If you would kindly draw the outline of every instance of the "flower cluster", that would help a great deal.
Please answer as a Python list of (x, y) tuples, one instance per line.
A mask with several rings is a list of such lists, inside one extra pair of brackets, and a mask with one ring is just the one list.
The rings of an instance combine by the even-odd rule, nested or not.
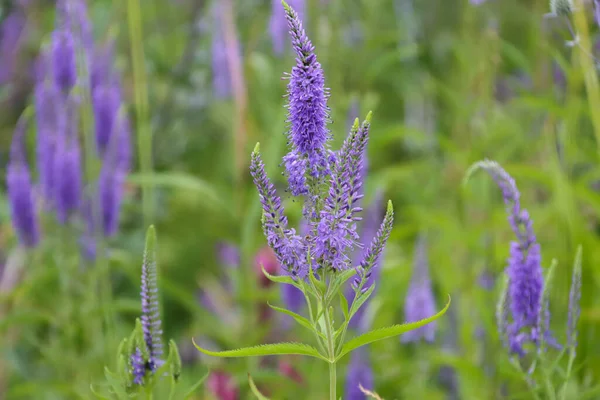
[(135, 344), (136, 348), (132, 353), (130, 359), (131, 373), (133, 376), (133, 382), (138, 385), (144, 384), (144, 380), (149, 374), (153, 374), (163, 363), (163, 352), (161, 322), (159, 312), (156, 255), (156, 238), (154, 228), (150, 227), (148, 231), (146, 242), (146, 247), (143, 260), (141, 279), (141, 293), (140, 291), (142, 309), (141, 324), (143, 335), (143, 340)]
[(508, 216), (509, 223), (517, 240), (510, 243), (510, 253), (506, 270), (507, 282), (506, 292), (502, 296), (497, 313), (500, 333), (504, 344), (509, 348), (510, 352), (521, 357), (526, 354), (524, 346), (528, 343), (532, 343), (537, 346), (544, 340), (551, 344), (555, 343), (548, 330), (549, 320), (549, 314), (547, 307), (543, 307), (544, 287), (544, 279), (541, 264), (541, 249), (533, 230), (532, 220), (527, 210), (521, 208), (520, 195), (514, 180), (498, 163), (491, 161), (478, 162), (474, 167), (481, 167), (487, 171), (501, 189)]
[[(124, 113), (121, 88), (117, 72), (111, 66), (112, 46), (94, 46), (84, 1), (58, 1), (56, 26), (51, 36), (50, 45), (43, 49), (38, 61), (34, 97), (37, 137), (36, 142), (36, 165), (40, 199), (45, 211), (54, 213), (59, 224), (67, 224), (77, 217), (85, 219), (87, 227), (84, 242), (90, 255), (94, 256), (94, 242), (90, 239), (98, 231), (108, 237), (114, 235), (117, 230), (125, 178), (131, 163), (131, 151), (129, 123)], [(22, 220), (37, 213), (34, 202), (22, 200), (32, 196), (23, 175), (29, 169), (20, 150), (22, 138), (16, 133), (13, 154), (11, 158), (12, 171), (20, 171), (22, 184), (12, 185), (11, 198), (12, 203), (23, 202), (20, 206), (14, 206), (13, 223), (18, 231), (25, 229)], [(80, 115), (86, 112), (84, 98), (81, 94), (87, 92), (90, 97), (94, 120), (94, 134), (96, 145), (96, 157), (101, 160), (100, 172), (94, 182), (84, 182), (83, 158), (80, 143)], [(19, 235), (22, 240), (25, 236), (36, 237), (36, 233), (32, 230)], [(21, 240), (24, 245), (31, 246), (38, 242)], [(37, 224), (31, 224), (29, 229), (33, 229)], [(86, 184), (92, 186), (86, 191)]]

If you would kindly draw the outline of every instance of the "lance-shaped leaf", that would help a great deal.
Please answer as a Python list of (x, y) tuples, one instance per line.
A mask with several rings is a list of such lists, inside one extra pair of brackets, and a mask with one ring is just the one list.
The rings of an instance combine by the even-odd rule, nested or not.
[(404, 333), (418, 328), (426, 324), (436, 320), (445, 314), (451, 303), (450, 295), (447, 304), (441, 311), (434, 315), (416, 322), (396, 325), (371, 331), (354, 338), (345, 343), (340, 352), (336, 357), (336, 361), (340, 359), (345, 355), (355, 349), (370, 343), (400, 335)]
[(329, 361), (328, 359), (320, 354), (317, 349), (308, 345), (300, 343), (280, 343), (260, 345), (256, 346), (224, 351), (211, 351), (198, 346), (192, 338), (195, 347), (201, 352), (205, 354), (217, 357), (225, 357), (229, 358), (242, 357), (265, 356), (274, 355), (303, 355), (310, 356), (324, 360)]
[(376, 285), (372, 284), (366, 291), (358, 296), (353, 302), (350, 309), (350, 314), (349, 319), (351, 319), (360, 308), (369, 298), (372, 294), (374, 290)]
[(194, 395), (199, 387), (200, 387), (209, 375), (210, 373), (210, 369), (206, 374), (197, 381), (194, 385), (189, 388), (183, 396), (183, 399), (188, 399)]
[(272, 275), (267, 272), (261, 264), (261, 268), (264, 275), (271, 281), (277, 283), (290, 284), (296, 287), (301, 290), (303, 290), (302, 289), (301, 285), (290, 276), (288, 275)]
[(292, 317), (297, 322), (304, 327), (308, 329), (312, 332), (314, 332), (325, 339), (325, 336), (320, 332), (314, 329), (314, 328), (308, 319), (298, 314), (284, 308), (277, 307), (267, 303), (273, 310), (277, 311)]

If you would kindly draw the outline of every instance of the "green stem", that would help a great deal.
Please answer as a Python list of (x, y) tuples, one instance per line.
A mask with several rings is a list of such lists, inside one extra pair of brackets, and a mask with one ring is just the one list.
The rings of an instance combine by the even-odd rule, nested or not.
[[(141, 8), (139, 0), (129, 0), (127, 9), (129, 29), (132, 64), (134, 86), (136, 117), (138, 152), (140, 167), (140, 171), (142, 175), (150, 174), (152, 170), (152, 141), (151, 132), (148, 123), (148, 102), (147, 83), (144, 57), (141, 15)], [(142, 183), (142, 207), (145, 226), (149, 226), (152, 222), (154, 212), (152, 194), (150, 184), (146, 181)]]
[(330, 400), (336, 400), (336, 363), (332, 361), (329, 365), (330, 390)]
[(327, 341), (329, 360), (330, 393), (330, 400), (336, 400), (336, 375), (335, 346), (333, 334), (332, 327), (328, 306), (323, 298), (324, 311), (323, 312), (325, 320)]

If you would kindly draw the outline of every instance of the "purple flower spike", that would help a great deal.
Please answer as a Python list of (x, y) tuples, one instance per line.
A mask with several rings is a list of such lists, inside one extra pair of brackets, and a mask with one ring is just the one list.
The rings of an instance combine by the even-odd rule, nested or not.
[(315, 246), (315, 256), (323, 260), (324, 264), (336, 270), (343, 270), (349, 268), (349, 262), (348, 251), (358, 244), (358, 235), (356, 231), (356, 221), (362, 219), (357, 215), (363, 210), (356, 204), (363, 196), (361, 189), (363, 167), (370, 123), (370, 114), (359, 129), (356, 122), (337, 156), (331, 176), (331, 185), (320, 216), (317, 229), (318, 233)]
[(53, 181), (54, 185), (54, 204), (56, 209), (58, 221), (62, 224), (66, 223), (70, 215), (80, 209), (80, 203), (82, 195), (81, 158), (76, 128), (76, 122), (74, 116), (69, 116), (65, 126), (65, 132), (56, 132), (56, 144), (54, 161), (52, 171), (54, 175)]
[(307, 174), (315, 179), (321, 179), (330, 174), (328, 142), (331, 136), (327, 126), (329, 119), (329, 110), (327, 104), (329, 93), (324, 84), (324, 76), (321, 66), (314, 53), (314, 48), (304, 31), (301, 20), (295, 10), (284, 3), (285, 14), (292, 39), (292, 45), (296, 55), (296, 65), (291, 72), (287, 89), (288, 93), (288, 114), (290, 152), (283, 159), (288, 174), (290, 191), (294, 196), (308, 194), (308, 188), (305, 182), (305, 178)]
[(544, 286), (544, 280), (541, 265), (541, 250), (533, 230), (532, 221), (527, 210), (521, 209), (520, 200), (520, 194), (513, 179), (498, 163), (488, 160), (475, 164), (474, 168), (481, 167), (489, 173), (501, 190), (506, 207), (509, 222), (518, 240), (510, 243), (510, 253), (506, 273), (508, 277), (507, 302), (513, 322), (505, 322), (506, 326), (501, 329), (507, 335), (506, 339), (511, 352), (521, 357), (525, 355), (524, 344), (531, 341), (538, 346), (541, 333), (545, 337), (549, 336), (549, 332), (540, 332), (539, 321), (544, 321), (550, 318), (540, 319)]
[(212, 10), (213, 23), (212, 34), (212, 62), (213, 84), (214, 96), (219, 99), (226, 99), (230, 97), (232, 92), (231, 72), (228, 57), (228, 44), (225, 39), (224, 28), (222, 23), (223, 17), (222, 18), (223, 8), (218, 2), (215, 2)]
[(133, 379), (133, 383), (138, 385), (142, 385), (146, 372), (146, 368), (144, 360), (141, 352), (139, 348), (136, 348), (135, 353), (131, 355), (131, 361), (130, 359), (132, 369)]
[(61, 106), (63, 100), (58, 89), (51, 80), (42, 80), (36, 84), (34, 98), (35, 96), (35, 108), (37, 128), (36, 148), (37, 168), (39, 176), (39, 182), (42, 194), (47, 206), (54, 206), (54, 164), (58, 132), (62, 131), (65, 127), (64, 110)]
[[(356, 267), (362, 260), (367, 258), (368, 254), (369, 245), (375, 238), (380, 225), (381, 216), (383, 213), (383, 190), (378, 190), (372, 203), (366, 211), (361, 232), (361, 243), (363, 246), (363, 251), (357, 251), (353, 263)], [(348, 324), (352, 329), (364, 329), (363, 322), (363, 316), (368, 300), (355, 314)], [(372, 284), (378, 280), (380, 269), (381, 255), (372, 267), (372, 271), (366, 280), (364, 288), (369, 288)], [(356, 295), (351, 285), (347, 293), (350, 306)]]
[(26, 247), (34, 247), (39, 243), (40, 235), (37, 212), (35, 205), (29, 169), (26, 159), (24, 144), (25, 126), (25, 120), (21, 119), (18, 123), (16, 129), (11, 147), (10, 160), (7, 169), (7, 187), (12, 223), (21, 244)]
[(146, 241), (146, 247), (142, 266), (141, 289), (141, 293), (142, 313), (141, 320), (144, 339), (150, 358), (148, 361), (151, 371), (153, 372), (163, 364), (162, 356), (163, 354), (161, 335), (162, 336), (161, 322), (159, 312), (158, 290), (157, 281), (156, 248), (156, 235), (153, 225), (148, 230)]
[[(404, 306), (405, 318), (406, 322), (415, 322), (430, 317), (436, 313), (436, 306), (428, 270), (428, 263), (426, 243), (424, 236), (420, 236), (417, 242), (414, 257), (413, 273)], [(434, 342), (436, 327), (436, 321), (427, 324), (419, 328), (405, 333), (402, 337), (402, 342), (416, 342), (422, 339), (428, 342)]]
[(259, 147), (258, 143), (252, 154), (250, 171), (253, 178), (254, 183), (258, 190), (263, 209), (263, 229), (269, 245), (273, 250), (281, 266), (289, 273), (293, 276), (303, 278), (307, 276), (308, 270), (305, 262), (306, 256), (306, 251), (305, 246), (300, 237), (296, 234), (294, 229), (289, 229), (287, 217), (284, 214), (284, 209), (281, 203), (281, 199), (277, 194), (274, 186), (269, 179), (266, 174), (264, 165), (259, 153)]
[[(288, 28), (284, 10), (281, 5), (281, 0), (272, 0), (272, 12), (269, 24), (269, 29), (271, 37), (274, 53), (279, 56), (283, 54), (286, 48), (286, 35), (288, 31)], [(298, 14), (301, 20), (304, 14), (305, 0), (289, 0), (288, 3)]]
[(95, 121), (95, 133), (97, 150), (100, 155), (104, 154), (108, 146), (114, 129), (117, 122), (119, 110), (121, 105), (121, 97), (120, 88), (114, 85), (99, 85), (94, 89), (92, 101)]
[(75, 48), (73, 37), (71, 32), (64, 28), (60, 28), (53, 32), (52, 39), (52, 73), (57, 86), (61, 89), (63, 93), (68, 94), (75, 84), (77, 79), (77, 68)]
[(125, 181), (125, 174), (109, 165), (104, 165), (100, 173), (98, 184), (99, 197), (102, 213), (103, 231), (105, 236), (109, 237), (114, 236), (117, 232), (120, 213), (120, 208), (122, 201), (123, 188)]
[(219, 242), (216, 247), (219, 261), (222, 265), (235, 268), (239, 267), (240, 261), (240, 256), (238, 248), (234, 244), (226, 242)]
[(353, 352), (349, 366), (346, 379), (345, 400), (367, 400), (367, 396), (360, 390), (359, 385), (368, 390), (372, 390), (374, 387), (374, 383), (373, 372), (369, 364), (368, 355), (365, 348), (361, 347)]
[(572, 350), (573, 356), (576, 352), (577, 344), (577, 325), (579, 320), (581, 308), (580, 307), (582, 278), (581, 255), (581, 248), (579, 248), (577, 254), (573, 271), (571, 285), (569, 295), (569, 306), (567, 332), (567, 346)]
[(0, 60), (3, 60), (0, 64), (0, 85), (11, 80), (15, 72), (17, 60), (17, 56), (23, 42), (23, 37), (26, 32), (26, 21), (22, 12), (13, 11), (4, 18), (0, 25)]

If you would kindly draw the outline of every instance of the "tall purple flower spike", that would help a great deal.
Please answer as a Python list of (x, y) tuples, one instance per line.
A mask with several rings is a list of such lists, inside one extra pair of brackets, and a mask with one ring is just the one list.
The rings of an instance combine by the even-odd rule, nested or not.
[(228, 50), (223, 28), (222, 19), (223, 8), (217, 1), (212, 6), (212, 18), (213, 26), (211, 32), (212, 63), (213, 85), (214, 96), (219, 99), (226, 99), (230, 97), (232, 92), (232, 86), (230, 68), (227, 53)]
[(263, 207), (263, 229), (269, 245), (273, 250), (282, 268), (293, 276), (303, 278), (308, 275), (308, 267), (305, 261), (306, 257), (306, 249), (302, 239), (298, 236), (293, 228), (288, 228), (288, 220), (284, 213), (284, 209), (281, 203), (281, 199), (277, 194), (274, 186), (266, 175), (264, 164), (259, 153), (259, 147), (258, 143), (252, 154), (250, 171), (253, 178), (254, 183), (258, 190), (260, 199)]
[(544, 285), (544, 281), (541, 263), (541, 255), (540, 246), (533, 231), (533, 224), (528, 212), (520, 206), (520, 195), (514, 180), (498, 163), (491, 161), (485, 161), (474, 165), (484, 169), (488, 172), (502, 191), (510, 225), (518, 240), (511, 242), (506, 273), (508, 277), (508, 284), (506, 302), (513, 321), (505, 323), (506, 337), (510, 352), (521, 356), (525, 355), (524, 344), (528, 342), (538, 344), (542, 334), (548, 336), (548, 332), (541, 333), (539, 325)]
[(7, 169), (7, 183), (8, 199), (10, 208), (12, 223), (18, 237), (19, 241), (23, 246), (31, 248), (36, 246), (40, 240), (40, 234), (38, 218), (28, 164), (26, 159), (24, 138), (25, 134), (26, 124), (26, 120), (22, 117), (17, 124), (11, 147), (10, 160)]
[(359, 385), (368, 390), (372, 390), (374, 386), (374, 381), (373, 372), (369, 362), (366, 347), (362, 347), (352, 352), (351, 359), (346, 377), (345, 400), (367, 400), (367, 396), (361, 391)]
[[(369, 244), (373, 241), (377, 234), (381, 219), (384, 212), (383, 205), (383, 190), (379, 189), (377, 192), (370, 206), (366, 209), (362, 227), (360, 241), (364, 248), (355, 252), (354, 265), (359, 265), (360, 261), (366, 257)], [(368, 302), (368, 300), (354, 315), (348, 325), (353, 329), (366, 330), (364, 315)], [(378, 280), (380, 273), (381, 256), (372, 267), (372, 272), (367, 279), (364, 287), (368, 289), (372, 284)], [(355, 298), (355, 293), (351, 286), (347, 292), (347, 296), (350, 306)]]
[[(406, 322), (415, 322), (423, 319), (435, 314), (436, 310), (435, 299), (433, 293), (429, 273), (426, 240), (422, 234), (417, 241), (413, 264), (413, 273), (404, 306), (405, 318)], [(417, 329), (404, 333), (401, 339), (403, 343), (412, 342), (416, 342), (422, 339), (428, 342), (433, 342), (435, 338), (436, 326), (435, 320)]]
[(11, 81), (16, 70), (18, 54), (22, 46), (23, 38), (26, 33), (26, 21), (22, 12), (15, 10), (6, 16), (0, 25), (0, 60), (3, 60), (0, 64), (0, 85)]
[(52, 169), (54, 176), (52, 180), (54, 192), (54, 205), (56, 210), (58, 221), (62, 224), (67, 223), (69, 216), (80, 210), (82, 194), (82, 170), (80, 149), (79, 147), (77, 129), (77, 120), (74, 112), (77, 108), (73, 101), (68, 100), (66, 116), (62, 128), (55, 132), (56, 145)]
[[(162, 335), (161, 322), (159, 312), (156, 254), (156, 235), (153, 225), (148, 230), (146, 241), (146, 247), (142, 266), (141, 291), (142, 314), (141, 319), (144, 340), (149, 356), (149, 360), (144, 360), (151, 372), (155, 372), (164, 362), (162, 358), (163, 354)], [(132, 363), (135, 370), (135, 364), (132, 359)]]
[(362, 210), (357, 203), (363, 196), (361, 188), (363, 166), (371, 118), (370, 113), (359, 129), (357, 120), (350, 133), (336, 157), (331, 176), (331, 183), (328, 195), (325, 200), (317, 227), (317, 235), (315, 243), (315, 255), (317, 259), (321, 259), (324, 265), (329, 266), (336, 270), (341, 270), (349, 268), (349, 261), (348, 252), (358, 244), (359, 237), (356, 230), (356, 222), (361, 219), (359, 215)]
[(290, 151), (283, 159), (287, 172), (290, 190), (293, 196), (309, 194), (306, 178), (321, 180), (330, 174), (330, 153), (328, 149), (328, 145), (331, 135), (327, 125), (329, 121), (329, 110), (327, 104), (329, 93), (325, 86), (323, 70), (315, 55), (313, 45), (306, 35), (299, 17), (295, 10), (284, 3), (284, 10), (292, 40), (292, 46), (296, 54), (296, 65), (291, 72), (287, 89), (288, 97), (288, 114), (289, 130), (288, 135)]

